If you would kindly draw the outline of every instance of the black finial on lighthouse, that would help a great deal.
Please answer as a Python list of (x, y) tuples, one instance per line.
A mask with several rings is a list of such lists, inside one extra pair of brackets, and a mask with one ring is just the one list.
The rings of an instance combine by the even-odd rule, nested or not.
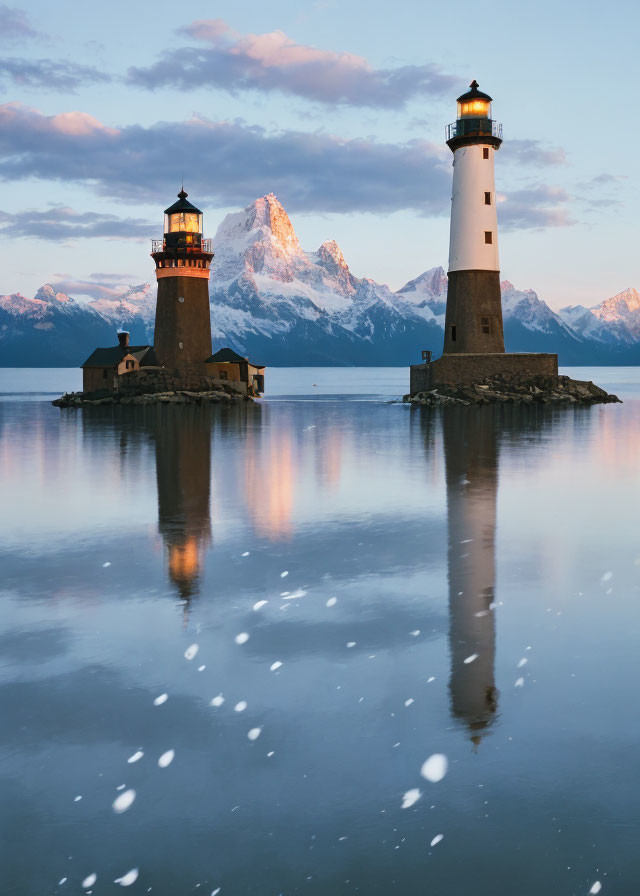
[(478, 82), (475, 79), (471, 82), (470, 87), (470, 88), (475, 89), (476, 89), (476, 91), (479, 86)]

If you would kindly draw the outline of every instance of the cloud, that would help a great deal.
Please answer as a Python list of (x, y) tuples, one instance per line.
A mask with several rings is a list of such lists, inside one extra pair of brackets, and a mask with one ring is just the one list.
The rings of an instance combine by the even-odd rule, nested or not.
[(610, 186), (619, 185), (628, 179), (626, 175), (615, 175), (608, 173), (602, 173), (594, 177), (583, 186), (586, 188), (593, 186)]
[(31, 60), (20, 58), (0, 58), (0, 81), (8, 81), (16, 85), (23, 87), (57, 91), (73, 92), (76, 88), (92, 84), (108, 82), (112, 80), (110, 76), (93, 67), (81, 65), (70, 62), (45, 59)]
[(40, 36), (39, 32), (32, 27), (25, 12), (17, 8), (11, 7), (4, 4), (0, 4), (0, 40), (11, 41), (18, 39), (35, 38)]
[(235, 33), (222, 19), (196, 21), (180, 31), (207, 46), (202, 47), (186, 46), (169, 51), (155, 64), (149, 67), (131, 67), (127, 78), (131, 84), (152, 90), (169, 87), (185, 90), (210, 86), (234, 92), (241, 90), (279, 91), (309, 100), (334, 105), (365, 106), (383, 108), (402, 108), (409, 99), (424, 95), (443, 96), (459, 85), (459, 80), (444, 73), (434, 64), (410, 65), (377, 69), (372, 67), (365, 58), (352, 54), (323, 50), (297, 43), (281, 31), (256, 35)]
[[(446, 150), (423, 141), (391, 144), (363, 138), (347, 140), (330, 134), (286, 131), (273, 134), (241, 122), (214, 122), (198, 117), (182, 123), (160, 122), (147, 128), (137, 124), (119, 129), (108, 128), (90, 116), (79, 112), (50, 116), (17, 104), (0, 105), (0, 179), (38, 178), (87, 184), (105, 196), (164, 205), (175, 191), (184, 170), (187, 188), (196, 203), (239, 208), (261, 195), (274, 191), (289, 210), (312, 212), (390, 212), (409, 208), (426, 215), (446, 214), (449, 208), (450, 164)], [(184, 159), (192, 161), (193, 170), (185, 170)]]
[(76, 279), (68, 275), (55, 275), (61, 278), (50, 284), (56, 292), (61, 292), (71, 296), (88, 296), (94, 299), (116, 299), (121, 297), (125, 291), (122, 279), (116, 276), (110, 278), (107, 274), (103, 282), (97, 282), (92, 279), (86, 280)]
[(29, 237), (63, 243), (71, 239), (98, 238), (109, 238), (131, 240), (143, 240), (151, 237), (154, 231), (154, 225), (147, 221), (137, 218), (121, 218), (115, 215), (93, 212), (78, 212), (71, 208), (60, 206), (53, 206), (45, 211), (31, 210), (22, 210), (17, 213), (10, 213), (0, 210), (0, 235), (11, 237)]
[[(214, 122), (198, 117), (185, 122), (160, 122), (148, 127), (137, 125), (111, 129), (86, 113), (74, 112), (50, 116), (17, 104), (0, 105), (0, 178), (10, 180), (37, 178), (85, 184), (99, 194), (131, 203), (144, 202), (164, 208), (177, 190), (186, 159), (194, 160), (193, 171), (186, 170), (186, 185), (194, 202), (202, 207), (242, 208), (259, 196), (274, 192), (290, 212), (387, 214), (408, 209), (424, 216), (443, 216), (449, 213), (451, 182), (450, 155), (445, 149), (417, 139), (396, 145), (363, 138), (349, 140), (321, 132), (284, 131), (273, 134), (241, 122)], [(4, 232), (17, 234), (20, 227), (45, 240), (94, 236), (135, 239), (150, 237), (161, 229), (161, 214), (155, 226), (139, 218), (126, 218), (55, 207), (45, 212), (22, 213), (4, 218)], [(558, 227), (572, 224), (568, 211), (571, 198), (562, 188), (538, 184), (500, 196), (500, 222), (507, 229)]]
[[(102, 282), (106, 280), (113, 282), (122, 282), (129, 284), (133, 282), (137, 279), (137, 275), (128, 273), (109, 273), (97, 272), (89, 274), (89, 279), (92, 281)], [(65, 275), (61, 274), (55, 276), (66, 277), (71, 275)]]
[(562, 165), (567, 163), (565, 150), (560, 147), (545, 147), (540, 141), (528, 139), (520, 140), (510, 139), (503, 144), (499, 154), (505, 161), (537, 167)]
[(568, 205), (572, 200), (569, 194), (562, 188), (539, 184), (529, 188), (498, 195), (498, 216), (501, 229), (505, 230), (538, 229), (569, 226), (574, 223), (569, 214)]

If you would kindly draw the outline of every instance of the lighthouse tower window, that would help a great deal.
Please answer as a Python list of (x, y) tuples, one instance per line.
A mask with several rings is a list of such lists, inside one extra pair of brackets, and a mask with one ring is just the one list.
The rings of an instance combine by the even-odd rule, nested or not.
[(456, 341), (457, 331), (456, 325), (451, 325), (451, 341), (454, 342)]
[(490, 319), (487, 317), (481, 317), (481, 325), (482, 333), (487, 335), (491, 335), (490, 323)]
[(487, 147), (483, 147), (483, 158), (484, 160), (488, 160), (489, 158), (489, 148)]
[(485, 231), (485, 244), (492, 244), (492, 232), (490, 231)]
[(491, 205), (491, 193), (489, 192), (485, 192), (484, 195), (484, 201), (485, 205)]

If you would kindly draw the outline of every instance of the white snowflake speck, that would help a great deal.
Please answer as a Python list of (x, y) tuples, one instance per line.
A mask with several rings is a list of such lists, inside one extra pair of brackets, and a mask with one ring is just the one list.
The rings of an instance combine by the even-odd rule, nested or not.
[(190, 661), (197, 655), (199, 648), (198, 644), (194, 643), (188, 647), (185, 651), (184, 655), (187, 660)]
[(132, 764), (140, 760), (144, 755), (143, 751), (138, 750), (140, 751), (137, 751), (128, 758), (127, 763)]
[(602, 887), (601, 882), (599, 881), (594, 882), (594, 883), (589, 891), (590, 894), (595, 894), (599, 893)]
[(404, 703), (405, 707), (409, 707), (410, 705), (414, 703), (414, 698), (408, 698)]
[(337, 601), (337, 597), (332, 597), (327, 600), (326, 605), (327, 607), (331, 607), (336, 605)]
[(247, 709), (247, 702), (243, 700), (244, 701), (240, 701), (234, 706), (234, 710), (237, 712), (241, 712)]
[(136, 797), (136, 792), (132, 789), (128, 789), (120, 794), (115, 800), (112, 805), (114, 812), (120, 814), (128, 810), (133, 803)]
[(246, 551), (241, 554), (242, 557), (246, 557), (250, 555), (250, 552), (248, 551)]
[(120, 886), (125, 887), (131, 886), (137, 880), (139, 873), (138, 868), (134, 868), (121, 877), (114, 880), (114, 883), (120, 884)]
[(210, 705), (217, 707), (222, 706), (225, 701), (222, 693), (221, 693), (215, 697), (210, 701)]
[(236, 644), (241, 645), (245, 644), (249, 640), (250, 636), (247, 632), (240, 632), (234, 639)]
[(263, 606), (264, 606), (269, 602), (266, 600), (258, 600), (253, 606), (253, 610), (256, 611), (260, 610)]
[(165, 768), (169, 766), (172, 762), (175, 756), (175, 752), (172, 748), (161, 755), (158, 760), (158, 766), (161, 768)]
[(282, 665), (283, 665), (281, 661), (275, 661), (270, 667), (270, 671), (275, 671), (282, 667)]
[(167, 701), (168, 697), (168, 694), (164, 693), (155, 698), (153, 702), (155, 706), (158, 706), (163, 704)]
[(519, 677), (515, 682), (515, 687), (523, 687), (525, 682), (525, 680), (523, 677)]
[(419, 631), (421, 630), (417, 629), (415, 630), (410, 632), (409, 634), (414, 637), (415, 637), (419, 636), (421, 632)]
[(86, 889), (93, 886), (97, 880), (97, 873), (92, 873), (85, 878), (82, 882), (82, 887)]
[(475, 653), (471, 655), (464, 659), (464, 664), (469, 664), (473, 662), (478, 658), (478, 655), (479, 654)]
[(432, 848), (443, 840), (444, 835), (440, 834), (437, 834), (432, 840), (430, 844)]
[(250, 741), (256, 741), (261, 734), (262, 728), (256, 727), (249, 730), (247, 736)]
[(301, 598), (307, 595), (307, 591), (303, 589), (297, 589), (296, 591), (289, 593), (280, 595), (286, 600), (292, 600)]
[(104, 568), (107, 568), (111, 566), (111, 562), (106, 562), (102, 564), (103, 569)]
[(521, 658), (517, 665), (517, 668), (521, 668), (525, 666), (528, 662), (527, 658), (522, 657), (524, 658)]
[(448, 769), (448, 760), (446, 755), (437, 753), (431, 755), (423, 764), (420, 771), (421, 776), (432, 783), (437, 783), (445, 777)]
[(283, 571), (280, 575), (281, 578), (284, 578), (288, 576), (289, 572), (287, 571)]
[(346, 643), (346, 647), (348, 648), (352, 648), (357, 645), (355, 641), (351, 641)]
[(421, 791), (417, 788), (414, 788), (407, 791), (403, 796), (402, 804), (401, 808), (403, 809), (412, 807), (421, 797), (422, 795)]

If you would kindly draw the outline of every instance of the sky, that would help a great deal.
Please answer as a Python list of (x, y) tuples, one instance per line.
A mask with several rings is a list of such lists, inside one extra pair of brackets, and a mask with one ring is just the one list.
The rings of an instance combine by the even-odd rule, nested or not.
[(289, 213), (303, 248), (312, 250), (328, 239), (337, 240), (353, 273), (398, 288), (427, 269), (447, 263), (452, 156), (444, 141), (444, 127), (456, 118), (456, 99), (474, 77), (493, 98), (493, 117), (503, 123), (504, 143), (495, 158), (502, 276), (521, 289), (532, 288), (555, 309), (571, 304), (593, 305), (639, 282), (637, 241), (639, 115), (634, 114), (639, 7), (631, 2), (470, 2), (324, 0), (303, 4), (291, 0), (171, 3), (160, 0), (87, 5), (74, 0), (0, 5), (0, 176), (1, 294), (32, 294), (46, 282), (78, 298), (117, 294), (124, 286), (154, 279), (149, 240), (162, 236), (163, 209), (172, 203), (183, 179), (191, 200), (205, 211), (205, 235), (213, 236), (225, 214), (239, 210), (266, 193), (274, 192)]

